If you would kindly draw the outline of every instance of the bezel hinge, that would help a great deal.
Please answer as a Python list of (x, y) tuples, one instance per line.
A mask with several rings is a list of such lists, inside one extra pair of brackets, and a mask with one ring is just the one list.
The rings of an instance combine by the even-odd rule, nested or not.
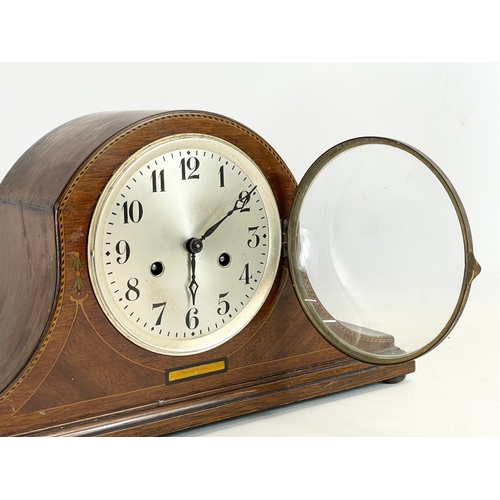
[(289, 223), (288, 219), (283, 219), (282, 224), (282, 255), (284, 259), (288, 259), (288, 240), (287, 242), (288, 236), (288, 223)]

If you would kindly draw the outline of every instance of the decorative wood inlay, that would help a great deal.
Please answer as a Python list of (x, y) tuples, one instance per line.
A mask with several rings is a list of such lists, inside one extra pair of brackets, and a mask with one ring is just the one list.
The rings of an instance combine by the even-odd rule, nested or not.
[(279, 270), (270, 295), (253, 321), (229, 341), (209, 351), (187, 357), (162, 355), (147, 351), (130, 342), (111, 325), (97, 303), (88, 274), (87, 247), (90, 220), (99, 195), (115, 170), (132, 154), (151, 142), (168, 135), (187, 133), (214, 135), (234, 144), (257, 163), (273, 188), (282, 221), (287, 220), (296, 186), (293, 176), (280, 157), (266, 141), (239, 123), (215, 114), (188, 111), (168, 112), (103, 112), (79, 118), (51, 131), (24, 154), (0, 184), (0, 242), (0, 264), (0, 272), (5, 281), (19, 283), (17, 295), (11, 298), (0, 290), (0, 401), (0, 435), (153, 435), (166, 433), (403, 375), (414, 370), (414, 362), (396, 366), (377, 367), (353, 360), (330, 346), (308, 321), (298, 302), (289, 278), (286, 257), (282, 256)]

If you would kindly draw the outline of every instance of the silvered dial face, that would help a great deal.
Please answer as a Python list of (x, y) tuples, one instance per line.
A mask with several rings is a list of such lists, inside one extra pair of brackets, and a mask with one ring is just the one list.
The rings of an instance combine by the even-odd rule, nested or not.
[(190, 134), (168, 137), (148, 145), (124, 163), (114, 174), (99, 199), (91, 223), (89, 239), (90, 275), (93, 287), (102, 309), (118, 331), (137, 345), (154, 352), (173, 355), (192, 354), (210, 349), (228, 340), (248, 324), (264, 303), (275, 279), (281, 246), (281, 234), (279, 212), (271, 189), (264, 175), (251, 159), (231, 144), (211, 136)]

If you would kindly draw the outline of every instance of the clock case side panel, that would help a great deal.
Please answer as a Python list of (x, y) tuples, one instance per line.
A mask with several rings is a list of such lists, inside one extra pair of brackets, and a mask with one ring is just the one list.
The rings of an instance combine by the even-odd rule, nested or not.
[(0, 393), (14, 380), (34, 353), (49, 320), (55, 301), (58, 274), (56, 241), (53, 211), (48, 208), (40, 207), (34, 208), (20, 204), (10, 204), (0, 201), (0, 275), (2, 284), (0, 288)]
[(131, 123), (151, 115), (151, 112), (99, 113), (78, 118), (60, 126), (44, 136), (25, 152), (8, 172), (0, 185), (0, 278), (3, 284), (0, 288), (0, 394), (13, 383), (27, 365), (41, 343), (54, 311), (60, 278), (57, 217), (58, 201), (68, 183), (90, 154), (107, 139)]

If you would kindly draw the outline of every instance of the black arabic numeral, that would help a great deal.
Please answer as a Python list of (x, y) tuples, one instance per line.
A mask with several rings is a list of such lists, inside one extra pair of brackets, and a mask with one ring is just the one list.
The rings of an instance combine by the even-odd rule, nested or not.
[(227, 293), (219, 294), (219, 301), (218, 303), (220, 307), (217, 309), (217, 313), (222, 316), (228, 313), (230, 306), (229, 302), (224, 300), (221, 300), (229, 294), (229, 292), (225, 292)]
[(256, 234), (258, 229), (259, 229), (259, 225), (255, 227), (249, 227), (248, 230), (252, 235), (251, 239), (247, 240), (247, 244), (249, 248), (254, 248), (258, 247), (260, 242), (260, 238), (258, 234)]
[(199, 318), (195, 315), (198, 314), (198, 309), (194, 307), (190, 309), (189, 309), (186, 315), (185, 321), (186, 325), (189, 329), (193, 330), (197, 328), (199, 324)]
[(157, 326), (161, 325), (162, 317), (166, 306), (166, 302), (161, 302), (163, 303), (156, 303), (152, 305), (152, 309), (161, 308), (160, 313), (156, 321), (155, 326)]
[(116, 245), (115, 250), (116, 248), (116, 252), (120, 255), (116, 260), (118, 264), (125, 264), (128, 260), (130, 256), (130, 247), (128, 243), (124, 240), (120, 240)]
[(250, 200), (250, 193), (247, 191), (242, 191), (239, 196), (239, 202), (241, 202), (241, 205), (237, 207), (240, 212), (250, 212), (250, 207), (246, 207)]
[(140, 292), (138, 288), (137, 287), (140, 281), (136, 278), (130, 278), (127, 283), (128, 290), (125, 294), (125, 298), (129, 301), (133, 301), (137, 300), (140, 296)]
[(165, 173), (163, 168), (162, 170), (160, 170), (158, 174), (156, 170), (152, 171), (151, 177), (152, 185), (152, 191), (153, 193), (158, 192), (165, 192)]
[(181, 176), (182, 180), (199, 179), (199, 174), (195, 172), (197, 172), (200, 165), (200, 161), (195, 157), (190, 157), (186, 160), (185, 158), (182, 159), (180, 164), (181, 172)]
[(225, 181), (224, 166), (222, 165), (219, 170), (219, 175), (220, 187), (225, 187)]
[(128, 224), (130, 220), (130, 222), (134, 223), (138, 223), (142, 219), (143, 213), (143, 208), (141, 203), (137, 200), (133, 200), (129, 205), (127, 201), (123, 203), (122, 209), (124, 217), (124, 224)]
[(251, 280), (253, 276), (250, 273), (249, 267), (249, 263), (247, 263), (244, 267), (244, 268), (239, 279), (240, 281), (244, 281), (246, 285), (250, 284), (250, 278)]

